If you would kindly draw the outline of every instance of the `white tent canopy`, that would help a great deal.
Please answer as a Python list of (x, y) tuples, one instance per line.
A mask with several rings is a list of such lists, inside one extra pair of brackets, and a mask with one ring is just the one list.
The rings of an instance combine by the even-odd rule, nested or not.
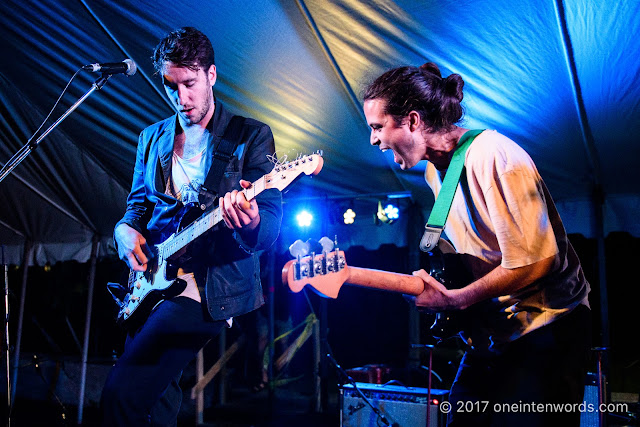
[[(606, 2), (591, 0), (541, 1), (511, 0), (464, 1), (240, 0), (231, 2), (153, 1), (102, 2), (89, 0), (29, 1), (4, 0), (0, 6), (1, 65), (0, 70), (0, 163), (4, 165), (35, 131), (73, 73), (84, 64), (134, 59), (140, 71), (132, 77), (115, 76), (56, 128), (0, 186), (0, 242), (7, 248), (8, 262), (20, 263), (26, 240), (34, 243), (30, 264), (89, 258), (93, 236), (100, 238), (100, 256), (109, 253), (112, 228), (122, 214), (130, 185), (138, 133), (147, 125), (171, 114), (159, 77), (154, 75), (150, 54), (157, 41), (170, 30), (189, 25), (204, 31), (213, 41), (219, 78), (215, 87), (216, 97), (237, 113), (259, 119), (272, 127), (280, 156), (324, 150), (325, 168), (316, 179), (298, 182), (289, 196), (354, 197), (358, 195), (409, 192), (425, 213), (434, 202), (422, 179), (423, 163), (408, 172), (400, 172), (390, 156), (370, 147), (359, 94), (366, 83), (390, 67), (436, 62), (445, 75), (455, 71), (465, 79), (465, 127), (495, 129), (514, 139), (532, 155), (555, 199), (568, 231), (594, 237), (598, 232), (594, 194), (601, 188), (604, 199), (603, 232), (625, 231), (639, 237), (640, 183), (638, 177), (640, 118), (639, 28), (640, 4), (633, 0)], [(98, 75), (81, 72), (53, 117), (57, 117), (87, 91)], [(398, 237), (389, 233), (378, 240), (392, 242)]]

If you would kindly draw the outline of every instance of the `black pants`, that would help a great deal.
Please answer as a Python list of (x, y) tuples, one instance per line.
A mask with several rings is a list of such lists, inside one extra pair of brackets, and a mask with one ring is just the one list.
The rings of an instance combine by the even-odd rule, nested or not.
[(578, 406), (583, 400), (586, 374), (591, 342), (591, 314), (588, 308), (581, 305), (567, 315), (510, 343), (504, 352), (495, 356), (479, 356), (467, 351), (461, 363), (450, 393), (451, 411), (448, 416), (448, 425), (453, 427), (470, 426), (504, 426), (511, 425), (519, 427), (540, 426), (579, 426), (580, 414)]
[(110, 372), (103, 389), (101, 402), (104, 426), (141, 426), (145, 425), (166, 426), (176, 425), (182, 397), (182, 392), (178, 384), (182, 371), (209, 339), (215, 337), (226, 323), (222, 321), (214, 322), (209, 320), (200, 303), (185, 297), (178, 297), (163, 302), (156, 307), (142, 327), (134, 334), (127, 337), (124, 352)]

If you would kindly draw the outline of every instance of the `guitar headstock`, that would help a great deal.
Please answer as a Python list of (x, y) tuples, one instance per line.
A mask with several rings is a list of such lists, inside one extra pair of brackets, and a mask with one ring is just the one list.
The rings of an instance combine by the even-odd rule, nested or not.
[(265, 184), (266, 188), (276, 188), (282, 191), (286, 187), (293, 182), (296, 178), (302, 174), (311, 175), (317, 175), (321, 170), (323, 166), (323, 158), (320, 152), (312, 155), (303, 156), (294, 160), (281, 164), (275, 166), (271, 172), (265, 176)]
[(339, 291), (341, 287), (349, 277), (348, 267), (346, 263), (344, 252), (338, 250), (331, 252), (319, 255), (312, 254), (304, 257), (299, 256), (295, 259), (291, 260), (284, 265), (282, 272), (282, 276), (283, 284), (287, 284), (293, 292), (300, 292), (307, 284), (311, 285), (312, 289), (321, 296), (327, 298), (337, 298)]

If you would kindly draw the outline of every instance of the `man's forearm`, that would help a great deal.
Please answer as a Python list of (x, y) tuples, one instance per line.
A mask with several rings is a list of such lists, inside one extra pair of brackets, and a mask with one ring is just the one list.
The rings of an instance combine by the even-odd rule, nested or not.
[(555, 257), (553, 256), (529, 265), (512, 269), (507, 269), (501, 266), (495, 268), (487, 274), (463, 288), (454, 291), (454, 306), (459, 309), (464, 309), (478, 302), (489, 299), (505, 295), (509, 295), (527, 286), (548, 274), (552, 267)]

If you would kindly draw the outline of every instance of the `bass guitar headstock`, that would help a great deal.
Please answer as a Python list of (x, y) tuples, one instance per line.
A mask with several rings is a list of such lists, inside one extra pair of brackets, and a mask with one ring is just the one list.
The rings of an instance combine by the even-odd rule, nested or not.
[(300, 292), (307, 285), (311, 285), (311, 289), (321, 296), (327, 298), (337, 298), (340, 288), (348, 278), (349, 274), (344, 252), (339, 250), (330, 239), (324, 237), (318, 242), (314, 242), (297, 240), (289, 247), (290, 253), (296, 258), (286, 263), (282, 271), (282, 281), (294, 292)]

